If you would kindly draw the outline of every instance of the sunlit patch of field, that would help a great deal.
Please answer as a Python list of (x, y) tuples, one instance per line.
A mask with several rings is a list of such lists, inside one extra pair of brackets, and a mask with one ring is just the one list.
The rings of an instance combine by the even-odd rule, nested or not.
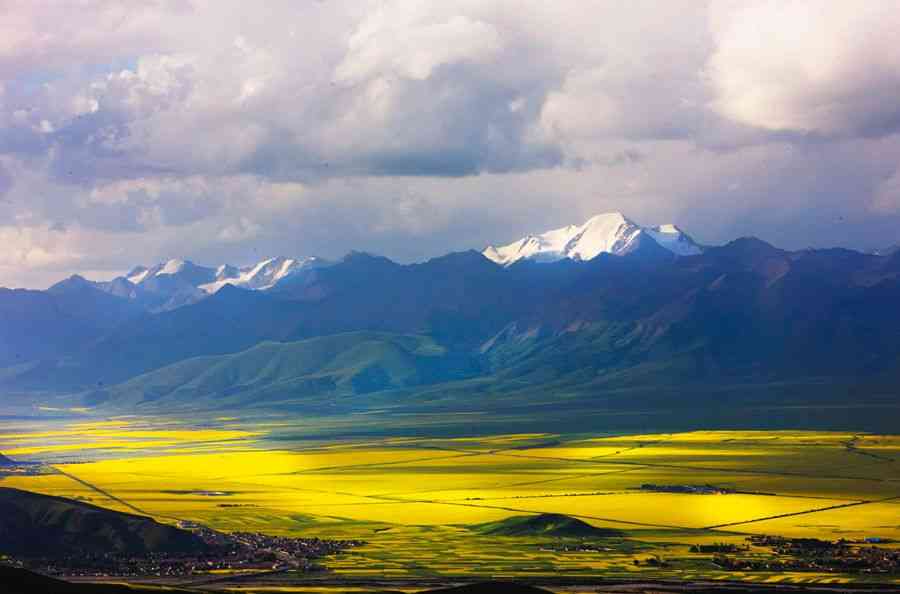
[(681, 528), (701, 528), (727, 522), (740, 522), (766, 517), (806, 511), (842, 503), (836, 500), (810, 501), (801, 499), (737, 494), (729, 495), (710, 495), (706, 496), (664, 493), (632, 493), (622, 494), (549, 497), (537, 499), (525, 499), (504, 503), (517, 510), (538, 513), (548, 512), (572, 515), (582, 519), (609, 522), (631, 523), (641, 525)]
[(864, 506), (822, 511), (814, 514), (787, 517), (752, 523), (735, 528), (748, 533), (771, 534), (789, 534), (817, 538), (825, 538), (835, 540), (839, 538), (858, 539), (869, 537), (878, 537), (900, 540), (900, 507), (895, 503), (871, 503)]
[(96, 505), (105, 506), (110, 502), (109, 498), (102, 495), (86, 486), (79, 483), (66, 476), (54, 474), (28, 476), (20, 475), (4, 477), (0, 482), (0, 486), (27, 490), (54, 495), (63, 496), (88, 502)]
[(173, 453), (208, 449), (219, 451), (240, 447), (245, 447), (261, 435), (258, 431), (234, 428), (216, 427), (193, 427), (171, 422), (140, 421), (133, 419), (117, 419), (117, 420), (76, 423), (51, 429), (17, 430), (5, 426), (0, 432), (0, 451), (6, 455), (26, 460), (34, 458), (53, 460), (83, 459), (108, 454), (113, 455), (171, 450)]
[[(145, 513), (166, 522), (191, 519), (225, 531), (248, 530), (278, 534), (363, 539), (369, 544), (328, 561), (332, 570), (349, 577), (397, 577), (445, 575), (578, 575), (734, 578), (711, 563), (710, 556), (689, 553), (689, 545), (719, 542), (743, 543), (748, 534), (761, 533), (834, 539), (876, 536), (900, 540), (900, 500), (867, 503), (900, 496), (900, 437), (806, 432), (714, 432), (606, 437), (535, 434), (464, 438), (390, 438), (323, 442), (271, 438), (264, 426), (243, 426), (228, 417), (198, 428), (176, 423), (130, 418), (57, 427), (30, 427), (18, 433), (0, 426), (0, 453), (50, 462), (49, 475), (4, 477), (0, 485), (81, 499), (123, 511)], [(559, 551), (557, 538), (487, 537), (466, 527), (518, 515), (545, 512), (568, 514), (598, 526), (625, 530), (626, 536), (608, 540), (603, 551)], [(712, 485), (738, 492), (715, 495), (654, 492), (640, 487), (644, 485)], [(802, 581), (862, 579), (858, 576), (754, 573), (740, 575), (741, 579)], [(671, 561), (669, 570), (633, 564), (654, 554)]]

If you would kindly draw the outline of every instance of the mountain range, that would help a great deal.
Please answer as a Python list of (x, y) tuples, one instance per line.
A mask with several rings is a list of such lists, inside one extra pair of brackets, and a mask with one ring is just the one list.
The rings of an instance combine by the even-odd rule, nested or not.
[[(152, 312), (172, 310), (198, 301), (228, 285), (241, 288), (264, 291), (274, 289), (283, 283), (302, 282), (302, 273), (330, 265), (328, 261), (315, 257), (293, 258), (278, 256), (242, 268), (227, 264), (210, 267), (198, 265), (188, 260), (173, 259), (150, 266), (136, 266), (125, 275), (109, 281), (93, 282), (74, 276), (52, 287), (58, 291), (68, 283), (90, 284), (101, 291), (130, 300), (143, 309)], [(699, 254), (704, 249), (676, 226), (670, 224), (644, 228), (618, 212), (597, 215), (580, 225), (572, 225), (523, 238), (505, 246), (484, 248), (482, 255), (504, 267), (523, 260), (546, 262), (562, 260), (587, 261), (601, 254), (625, 255), (637, 251), (682, 256)]]
[[(742, 238), (720, 246), (702, 246), (674, 226), (640, 227), (619, 214), (593, 216), (587, 223), (528, 237), (507, 246), (450, 254), (418, 264), (401, 265), (383, 257), (354, 252), (333, 263), (315, 259), (273, 259), (244, 269), (200, 267), (182, 260), (136, 269), (121, 279), (99, 284), (74, 276), (46, 291), (0, 290), (0, 313), (11, 322), (0, 327), (0, 386), (5, 392), (34, 395), (34, 401), (62, 395), (74, 404), (104, 410), (165, 412), (248, 408), (319, 414), (377, 411), (497, 413), (492, 420), (523, 412), (525, 417), (586, 420), (600, 414), (623, 423), (632, 412), (692, 411), (692, 420), (722, 409), (740, 419), (787, 424), (789, 415), (817, 415), (817, 422), (866, 428), (885, 420), (883, 406), (896, 407), (900, 365), (900, 251), (878, 256), (842, 249), (784, 251), (755, 238)], [(115, 293), (112, 286), (133, 287), (133, 292)], [(174, 294), (158, 288), (178, 285)]]
[[(148, 267), (138, 265), (125, 275), (106, 282), (94, 282), (90, 284), (101, 291), (130, 300), (145, 310), (153, 312), (166, 311), (196, 302), (228, 285), (255, 290), (267, 290), (299, 271), (324, 265), (322, 260), (314, 257), (300, 258), (275, 257), (267, 259), (250, 266), (240, 267), (225, 264), (212, 268), (198, 265), (188, 260), (174, 259)], [(67, 280), (79, 282), (85, 280), (75, 276)]]

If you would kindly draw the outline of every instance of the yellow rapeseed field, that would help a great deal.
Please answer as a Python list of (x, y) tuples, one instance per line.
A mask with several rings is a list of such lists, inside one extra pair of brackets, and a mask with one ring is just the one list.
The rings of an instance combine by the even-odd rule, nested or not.
[[(362, 538), (371, 544), (335, 561), (338, 570), (398, 576), (416, 567), (459, 572), (500, 564), (521, 572), (633, 572), (637, 549), (610, 553), (602, 560), (586, 553), (561, 553), (534, 545), (493, 544), (473, 533), (470, 526), (524, 514), (555, 513), (570, 515), (594, 525), (622, 529), (659, 554), (690, 556), (689, 543), (740, 542), (749, 534), (858, 539), (871, 536), (900, 539), (900, 491), (900, 437), (811, 432), (714, 432), (606, 437), (533, 434), (458, 439), (394, 438), (331, 442), (269, 441), (269, 428), (242, 426), (230, 418), (202, 428), (143, 419), (120, 419), (14, 432), (0, 428), (0, 451), (7, 455), (46, 461), (48, 474), (4, 477), (0, 484), (78, 499), (124, 511), (145, 513), (167, 522), (195, 520), (219, 529)], [(658, 491), (701, 484), (716, 488), (722, 494), (693, 494)], [(715, 574), (715, 569), (697, 561), (697, 576)], [(461, 561), (454, 565), (443, 552), (450, 546)]]

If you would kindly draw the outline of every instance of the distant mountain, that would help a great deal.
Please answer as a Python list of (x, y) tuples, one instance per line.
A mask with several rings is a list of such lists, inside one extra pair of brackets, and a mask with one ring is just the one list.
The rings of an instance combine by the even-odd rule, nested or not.
[(313, 257), (298, 259), (278, 257), (262, 261), (252, 266), (237, 268), (225, 265), (219, 267), (216, 271), (215, 281), (199, 285), (199, 288), (207, 293), (214, 293), (226, 284), (230, 284), (236, 287), (257, 290), (266, 290), (272, 288), (285, 279), (301, 270), (319, 267), (326, 264), (323, 260)]
[(322, 266), (326, 263), (320, 259), (313, 257), (299, 259), (282, 257), (277, 257), (264, 260), (256, 264), (239, 268), (228, 264), (212, 268), (197, 265), (187, 260), (170, 260), (149, 268), (143, 267), (134, 268), (124, 278), (134, 285), (146, 288), (156, 288), (161, 283), (173, 283), (198, 289), (206, 294), (214, 293), (227, 284), (246, 289), (263, 290), (269, 289), (296, 272), (305, 268)]
[(44, 291), (0, 289), (0, 367), (25, 364), (40, 359), (57, 357), (77, 349), (123, 323), (141, 315), (142, 311), (127, 300), (97, 290), (88, 280), (75, 276)]
[[(0, 291), (0, 385), (5, 393), (77, 396), (90, 405), (165, 411), (201, 408), (291, 406), (327, 411), (382, 409), (496, 411), (539, 405), (547, 415), (580, 410), (702, 406), (727, 402), (797, 402), (797, 398), (831, 399), (829, 404), (889, 397), (900, 380), (900, 252), (882, 257), (843, 249), (784, 251), (752, 236), (720, 246), (700, 248), (674, 227), (643, 228), (616, 214), (536, 238), (538, 250), (509, 251), (501, 264), (476, 251), (455, 253), (404, 266), (380, 256), (356, 252), (326, 266), (315, 260), (272, 259), (247, 268), (205, 268), (177, 260), (134, 272), (104, 288), (75, 276), (46, 291)], [(178, 308), (147, 311), (138, 299), (169, 282), (206, 296)]]
[(471, 348), (541, 300), (553, 284), (535, 277), (560, 278), (559, 271), (548, 269), (506, 271), (474, 251), (440, 257), (422, 264), (401, 266), (385, 258), (356, 253), (331, 266), (307, 271), (295, 280), (292, 276), (269, 291), (249, 291), (228, 285), (201, 302), (127, 322), (65, 359), (45, 361), (20, 373), (9, 375), (6, 384), (26, 389), (83, 389), (101, 384), (108, 386), (187, 358), (240, 352), (266, 340), (284, 342), (348, 332), (362, 331), (428, 335), (454, 351)]
[(197, 265), (188, 260), (172, 259), (162, 263), (158, 264), (149, 268), (141, 266), (135, 267), (124, 277), (133, 284), (138, 285), (148, 284), (161, 277), (171, 280), (176, 280), (183, 284), (196, 287), (204, 283), (210, 282), (215, 278), (216, 270), (212, 268)]
[(590, 260), (602, 254), (624, 255), (638, 250), (649, 241), (676, 255), (683, 256), (701, 254), (702, 248), (677, 227), (671, 224), (648, 228), (642, 227), (618, 212), (597, 215), (580, 225), (572, 225), (535, 235), (530, 235), (501, 247), (488, 246), (482, 253), (496, 263), (507, 266), (524, 259), (547, 262), (563, 259)]
[(175, 309), (198, 302), (226, 285), (255, 290), (267, 290), (300, 271), (327, 265), (325, 261), (313, 257), (300, 259), (280, 257), (274, 257), (250, 266), (238, 267), (226, 264), (214, 268), (198, 265), (188, 260), (172, 259), (150, 267), (136, 266), (125, 275), (109, 281), (95, 282), (81, 280), (104, 292), (130, 300), (147, 311), (156, 313)]
[(7, 466), (14, 466), (15, 462), (9, 458), (1, 454), (0, 455), (0, 467)]
[(72, 552), (101, 554), (113, 552), (135, 554), (160, 553), (187, 553), (207, 550), (207, 545), (193, 533), (156, 522), (150, 518), (113, 511), (77, 501), (8, 488), (0, 488), (0, 553), (10, 555), (41, 556), (51, 549), (55, 555), (62, 556)]
[(270, 291), (273, 297), (298, 301), (305, 304), (296, 321), (295, 336), (304, 337), (359, 330), (427, 334), (454, 348), (477, 345), (484, 333), (498, 328), (512, 316), (530, 307), (529, 295), (537, 302), (550, 286), (547, 282), (531, 282), (530, 275), (520, 271), (510, 274), (475, 251), (450, 254), (417, 264), (401, 265), (384, 258), (363, 253), (352, 253), (337, 264), (316, 271), (310, 275), (299, 275), (296, 282), (287, 281)]
[(246, 290), (227, 285), (219, 291), (199, 302), (171, 310), (128, 320), (64, 357), (42, 360), (8, 377), (9, 384), (25, 389), (50, 389), (67, 391), (114, 384), (148, 371), (191, 357), (232, 353), (246, 349), (265, 340), (290, 340), (293, 327), (292, 320), (298, 315), (298, 304), (276, 299), (263, 292)]
[(474, 530), (486, 535), (515, 537), (522, 536), (574, 537), (579, 538), (600, 537), (620, 537), (625, 535), (622, 531), (609, 528), (598, 528), (578, 519), (566, 515), (551, 513), (542, 513), (537, 515), (513, 516), (499, 521), (473, 526)]
[[(589, 394), (592, 390), (663, 384), (794, 381), (802, 378), (878, 376), (900, 367), (900, 309), (900, 256), (886, 258), (845, 250), (783, 251), (757, 239), (745, 238), (689, 258), (647, 258), (644, 251), (617, 256), (605, 253), (589, 261), (564, 259), (544, 264), (527, 259), (505, 268), (474, 252), (452, 254), (420, 264), (401, 265), (381, 257), (355, 253), (330, 266), (303, 270), (263, 292), (227, 286), (200, 302), (171, 311), (129, 319), (64, 355), (0, 372), (0, 384), (9, 390), (96, 391), (96, 401), (133, 400), (134, 392), (119, 392), (120, 385), (137, 376), (194, 358), (242, 353), (267, 340), (282, 343), (360, 332), (423, 336), (454, 355), (470, 357), (493, 393), (530, 388), (545, 394), (564, 386), (568, 394)], [(157, 386), (169, 401), (179, 400), (197, 385), (190, 373)], [(239, 358), (242, 375), (223, 373), (220, 377), (255, 377), (266, 369), (266, 357)], [(470, 381), (472, 372), (413, 382), (419, 391), (441, 382)], [(393, 379), (383, 382), (383, 390), (408, 389), (413, 383)], [(248, 393), (273, 395), (254, 379), (241, 389)], [(214, 382), (195, 403), (216, 404)], [(150, 391), (141, 388), (139, 401), (151, 403)], [(253, 399), (235, 396), (231, 401), (246, 403)], [(300, 401), (314, 392), (297, 391)]]

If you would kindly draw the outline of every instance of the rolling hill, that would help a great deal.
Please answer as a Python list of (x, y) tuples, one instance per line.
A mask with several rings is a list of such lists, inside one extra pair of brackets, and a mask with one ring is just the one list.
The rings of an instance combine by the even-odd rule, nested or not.
[(560, 514), (542, 513), (542, 514), (523, 516), (513, 516), (500, 521), (483, 524), (472, 527), (475, 531), (485, 535), (518, 537), (533, 536), (570, 537), (579, 538), (594, 537), (598, 538), (613, 537), (619, 537), (624, 535), (623, 531), (607, 528), (599, 528), (572, 517)]
[(477, 375), (481, 371), (475, 358), (465, 353), (454, 353), (425, 336), (364, 332), (354, 332), (285, 343), (263, 342), (247, 350), (233, 354), (192, 358), (153, 371), (108, 389), (92, 391), (85, 395), (86, 404), (97, 405), (108, 401), (118, 407), (163, 406), (170, 408), (190, 403), (194, 406), (218, 407), (271, 405), (288, 402), (331, 408), (341, 403), (336, 398), (457, 380)]

